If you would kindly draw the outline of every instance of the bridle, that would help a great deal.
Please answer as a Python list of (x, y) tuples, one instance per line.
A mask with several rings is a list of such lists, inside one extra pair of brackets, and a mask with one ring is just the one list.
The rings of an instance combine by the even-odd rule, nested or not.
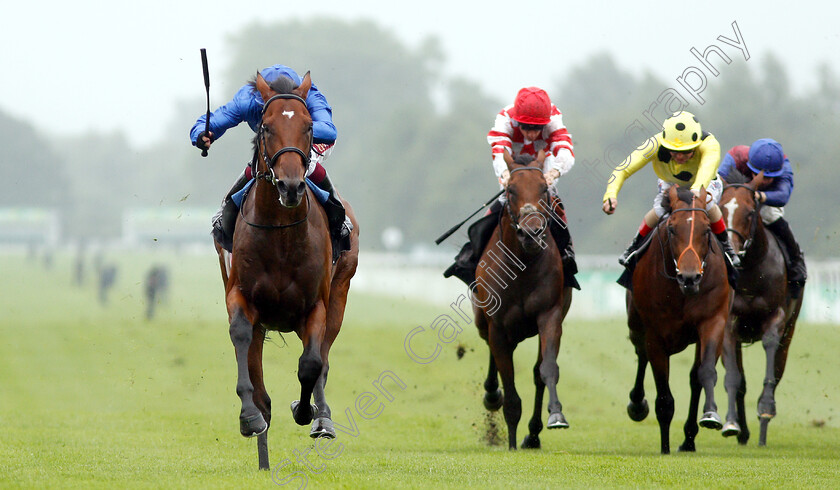
[[(755, 205), (754, 209), (749, 212), (748, 217), (750, 222), (749, 229), (749, 236), (745, 236), (737, 230), (733, 228), (726, 228), (726, 232), (731, 232), (739, 237), (742, 243), (741, 254), (745, 255), (747, 251), (753, 243), (757, 228), (758, 220), (757, 218), (761, 204), (753, 198)], [(735, 183), (726, 185), (722, 188), (724, 190), (730, 187), (737, 188), (743, 188), (748, 190), (751, 197), (755, 193), (755, 189), (745, 184)]]
[[(515, 231), (519, 232), (522, 228), (519, 222), (520, 216), (515, 215), (511, 205), (511, 201), (508, 189), (505, 189), (506, 206), (508, 214), (511, 220), (511, 225)], [(511, 177), (514, 172), (528, 170), (533, 170), (540, 171), (542, 174), (542, 169), (537, 167), (523, 166), (514, 169), (510, 171)], [(546, 189), (546, 195), (548, 195), (548, 191)], [(543, 213), (538, 213), (541, 215)], [(543, 216), (544, 220), (546, 218)]]
[[(686, 208), (675, 209), (670, 212), (672, 216), (678, 212), (692, 212), (689, 245), (680, 253), (679, 257), (674, 258), (674, 267), (678, 276), (680, 272), (679, 264), (684, 255), (690, 251), (694, 253), (700, 263), (700, 268), (699, 275), (702, 276), (706, 265), (706, 259), (711, 248), (712, 247), (708, 247), (705, 255), (701, 258), (694, 246), (693, 240), (694, 236), (694, 228), (696, 221), (693, 215), (694, 212), (703, 212), (708, 218), (708, 213), (705, 208), (693, 207)], [(668, 239), (670, 241), (670, 233)]]
[[(313, 143), (313, 131), (311, 123), (308, 131), (309, 135), (309, 147), (307, 152), (295, 146), (287, 146), (280, 149), (271, 156), (267, 153), (266, 126), (262, 121), (269, 105), (273, 102), (280, 99), (289, 99), (298, 101), (306, 107), (306, 100), (294, 94), (276, 94), (268, 99), (263, 105), (260, 125), (257, 134), (258, 143), (261, 148), (257, 150), (267, 168), (265, 172), (256, 170), (256, 160), (254, 164), (254, 179), (259, 180), (264, 180), (272, 184), (280, 194), (279, 182), (274, 171), (274, 166), (281, 155), (285, 153), (295, 153), (300, 156), (304, 169), (308, 168), (310, 161), (310, 154)], [(309, 202), (309, 192), (305, 193), (307, 202), (307, 214), (302, 218), (289, 224), (267, 225), (252, 223), (246, 220), (243, 211), (244, 206), (240, 207), (240, 213), (245, 223), (253, 227), (268, 229), (285, 228), (300, 224), (307, 221), (310, 207)]]

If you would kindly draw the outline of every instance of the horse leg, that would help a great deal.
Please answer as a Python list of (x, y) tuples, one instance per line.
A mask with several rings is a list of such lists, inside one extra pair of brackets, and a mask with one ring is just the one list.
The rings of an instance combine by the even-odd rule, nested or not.
[[(562, 405), (557, 394), (556, 388), (559, 378), (559, 368), (556, 360), (558, 356), (562, 333), (562, 323), (563, 317), (560, 311), (555, 311), (547, 316), (544, 322), (539, 323), (544, 326), (541, 330), (539, 337), (541, 350), (539, 358), (540, 359), (539, 374), (543, 386), (547, 387), (549, 395), (547, 429), (553, 429), (569, 428), (569, 425), (562, 412)], [(542, 398), (542, 392), (540, 388), (540, 402)]]
[(698, 343), (695, 349), (695, 359), (689, 374), (690, 397), (688, 417), (684, 425), (684, 441), (679, 447), (679, 451), (684, 452), (693, 452), (696, 450), (695, 443), (696, 436), (699, 430), (697, 420), (697, 411), (699, 402), (701, 387), (698, 377), (698, 372), (700, 361), (700, 345)]
[(254, 403), (254, 389), (249, 372), (249, 353), (252, 343), (254, 327), (248, 320), (241, 308), (236, 308), (231, 317), (230, 330), (230, 336), (235, 350), (238, 372), (236, 391), (241, 401), (240, 424), (240, 432), (244, 436), (249, 438), (267, 431), (268, 425), (261, 411)]
[(321, 347), (325, 334), (326, 307), (323, 301), (318, 301), (313, 308), (306, 321), (303, 331), (299, 331), (299, 336), (303, 343), (303, 352), (299, 358), (298, 369), (298, 377), (301, 387), (300, 399), (292, 402), (291, 407), (294, 420), (299, 425), (306, 425), (311, 423), (318, 410), (316, 406), (311, 406), (310, 402), (317, 380), (322, 375), (323, 364), (321, 353)]
[(727, 316), (721, 315), (714, 318), (699, 329), (699, 336), (697, 356), (695, 360), (695, 366), (699, 364), (697, 372), (697, 379), (702, 387), (705, 394), (704, 414), (698, 423), (702, 427), (717, 430), (721, 429), (723, 425), (722, 421), (717, 411), (714, 395), (714, 391), (717, 380), (716, 364), (721, 354)]
[(504, 390), (503, 411), (508, 431), (509, 449), (514, 450), (517, 448), (516, 443), (516, 436), (517, 426), (521, 417), (521, 400), (516, 390), (515, 385), (513, 359), (513, 351), (515, 346), (511, 346), (506, 339), (502, 339), (494, 338), (494, 330), (490, 331), (490, 344), (492, 355), (501, 377)]
[(768, 426), (771, 419), (776, 416), (775, 395), (775, 388), (780, 378), (776, 376), (776, 359), (780, 346), (782, 334), (781, 330), (785, 328), (784, 317), (784, 312), (783, 308), (778, 308), (774, 315), (765, 323), (762, 338), (762, 343), (766, 356), (766, 367), (763, 388), (758, 400), (758, 414), (760, 426), (759, 446), (765, 446)]
[(653, 344), (649, 344), (647, 354), (652, 370), (657, 392), (657, 396), (655, 404), (655, 411), (660, 430), (661, 454), (670, 454), (669, 428), (674, 414), (674, 400), (669, 385), (669, 357), (659, 345)]
[(634, 421), (642, 421), (649, 415), (649, 406), (645, 396), (644, 381), (648, 360), (645, 345), (643, 331), (630, 329), (630, 339), (634, 346), (638, 362), (636, 375), (634, 385), (629, 395), (630, 401), (627, 407), (628, 416)]
[(499, 386), (498, 373), (495, 361), (491, 351), (489, 358), (488, 374), (484, 382), (485, 395), (483, 401), (485, 408), (490, 411), (496, 411), (503, 406), (504, 396)]
[(731, 318), (724, 335), (724, 339), (722, 361), (725, 368), (725, 374), (724, 385), (727, 393), (728, 403), (726, 421), (722, 429), (722, 433), (723, 437), (738, 436), (741, 432), (741, 428), (738, 421), (740, 415), (738, 409), (737, 403), (739, 396), (743, 397), (742, 389), (745, 390), (745, 383), (744, 374), (738, 361), (740, 354), (741, 347), (740, 343), (736, 338), (735, 330), (736, 326), (734, 318)]
[(311, 428), (310, 437), (315, 438), (322, 437), (335, 438), (336, 434), (331, 417), (331, 410), (326, 400), (325, 393), (329, 370), (329, 352), (340, 331), (343, 321), (351, 279), (355, 274), (358, 262), (358, 254), (353, 252), (358, 250), (358, 226), (355, 222), (355, 218), (349, 205), (344, 201), (346, 213), (354, 224), (351, 240), (354, 244), (349, 252), (343, 253), (337, 264), (335, 272), (331, 281), (329, 303), (326, 316), (326, 330), (321, 348), (322, 370), (314, 389), (314, 400), (318, 410)]
[[(265, 330), (259, 326), (253, 327), (252, 339), (248, 354), (248, 361), (249, 373), (252, 384), (254, 386), (253, 401), (262, 414), (268, 427), (270, 427), (271, 413), (271, 400), (267, 393), (264, 383), (262, 357), (265, 334)], [(260, 470), (270, 470), (268, 451), (267, 436), (267, 429), (257, 436), (258, 440), (258, 457)]]
[(542, 348), (540, 347), (537, 360), (534, 366), (533, 373), (535, 388), (535, 393), (534, 412), (528, 424), (529, 429), (529, 433), (522, 442), (521, 448), (526, 449), (539, 449), (541, 445), (539, 438), (539, 434), (543, 427), (541, 420), (541, 410), (545, 386), (546, 386), (540, 373), (540, 366), (542, 362)]

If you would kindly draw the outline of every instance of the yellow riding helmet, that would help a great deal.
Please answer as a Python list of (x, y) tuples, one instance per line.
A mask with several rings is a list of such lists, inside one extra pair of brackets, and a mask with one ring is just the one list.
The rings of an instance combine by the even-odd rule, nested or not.
[(692, 113), (685, 111), (681, 111), (666, 119), (663, 124), (663, 131), (661, 137), (661, 145), (670, 150), (679, 151), (687, 151), (695, 148), (702, 143), (702, 131), (700, 123)]

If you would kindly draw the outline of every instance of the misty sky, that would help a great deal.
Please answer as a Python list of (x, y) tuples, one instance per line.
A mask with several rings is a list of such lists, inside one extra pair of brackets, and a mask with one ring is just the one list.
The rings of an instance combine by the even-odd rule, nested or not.
[[(48, 0), (5, 4), (0, 23), (0, 109), (45, 131), (62, 135), (76, 135), (89, 131), (124, 131), (137, 146), (155, 143), (171, 120), (175, 101), (204, 96), (198, 48), (207, 47), (211, 66), (211, 98), (214, 108), (228, 99), (238, 87), (225, 86), (221, 79), (229, 57), (224, 39), (250, 23), (331, 16), (351, 20), (370, 18), (413, 47), (429, 35), (440, 38), (447, 60), (446, 75), (461, 75), (480, 83), (489, 94), (511, 101), (521, 85), (553, 86), (573, 66), (595, 52), (611, 51), (622, 68), (638, 74), (649, 70), (671, 87), (687, 67), (699, 64), (689, 51), (692, 47), (701, 51), (714, 42), (735, 60), (742, 52), (717, 40), (718, 35), (736, 39), (731, 23), (736, 21), (753, 64), (758, 65), (767, 53), (774, 52), (788, 69), (797, 91), (812, 89), (816, 65), (825, 61), (840, 76), (840, 29), (835, 25), (839, 7), (816, 1), (782, 2), (749, 0), (736, 3), (717, 1), (696, 2), (697, 10), (686, 10), (686, 2), (568, 2), (556, 0), (462, 2), (435, 0), (415, 2), (356, 0), (321, 0), (314, 2), (263, 1), (241, 2), (210, 0), (118, 2)], [(184, 142), (193, 121), (184, 121)], [(717, 62), (722, 77), (726, 77), (726, 65)]]

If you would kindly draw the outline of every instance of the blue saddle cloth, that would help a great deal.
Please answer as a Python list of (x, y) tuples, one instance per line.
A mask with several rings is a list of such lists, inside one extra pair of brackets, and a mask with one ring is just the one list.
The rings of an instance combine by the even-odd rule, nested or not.
[[(329, 193), (320, 188), (316, 185), (308, 178), (306, 178), (306, 183), (317, 199), (322, 205), (329, 199)], [(243, 199), (255, 181), (255, 179), (251, 179), (242, 189), (231, 196), (231, 198), (238, 208), (241, 207)]]

